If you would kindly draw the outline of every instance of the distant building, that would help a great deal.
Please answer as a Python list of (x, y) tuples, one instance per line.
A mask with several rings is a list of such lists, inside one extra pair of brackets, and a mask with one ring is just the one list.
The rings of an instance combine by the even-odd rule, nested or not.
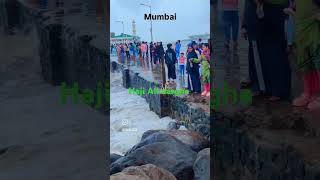
[(119, 43), (125, 43), (138, 42), (140, 41), (140, 37), (136, 36), (128, 35), (130, 34), (125, 34), (121, 33), (121, 34), (116, 36), (110, 37), (110, 41), (112, 44)]
[(197, 35), (192, 35), (188, 37), (192, 40), (198, 40), (199, 38), (204, 39), (209, 39), (210, 38), (210, 34), (201, 34)]

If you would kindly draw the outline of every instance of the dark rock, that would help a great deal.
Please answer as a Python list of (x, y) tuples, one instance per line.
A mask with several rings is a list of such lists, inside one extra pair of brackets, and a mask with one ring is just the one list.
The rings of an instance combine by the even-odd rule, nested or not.
[(196, 157), (196, 153), (187, 146), (175, 138), (170, 135), (162, 133), (154, 133), (143, 140), (131, 149), (125, 156), (118, 159), (118, 160), (111, 164), (110, 174), (118, 173), (127, 167), (133, 166), (137, 166), (147, 164), (153, 164), (161, 168), (168, 170), (176, 176), (178, 180), (193, 180), (193, 176), (194, 176), (192, 167), (194, 161)]
[(167, 130), (178, 130), (180, 127), (180, 125), (176, 122), (170, 122), (167, 127)]
[(141, 141), (148, 137), (149, 136), (153, 134), (164, 130), (149, 130), (145, 132), (144, 132), (142, 136)]
[(111, 164), (117, 160), (118, 159), (122, 157), (121, 155), (116, 154), (112, 153), (114, 154), (110, 154), (110, 164)]
[(121, 172), (113, 175), (110, 177), (110, 180), (176, 180), (175, 176), (173, 175), (168, 171), (151, 164), (146, 164), (148, 165), (139, 166), (135, 166), (129, 167), (125, 169)]
[(142, 140), (143, 140), (151, 135), (155, 133), (158, 133), (167, 134), (177, 139), (183, 143), (188, 146), (193, 150), (197, 152), (198, 152), (203, 149), (209, 147), (209, 141), (207, 140), (200, 134), (195, 131), (185, 130), (170, 130), (172, 131), (164, 130), (148, 130), (150, 131), (146, 131), (142, 136)]
[(210, 148), (207, 148), (199, 152), (193, 166), (194, 174), (194, 180), (210, 180)]

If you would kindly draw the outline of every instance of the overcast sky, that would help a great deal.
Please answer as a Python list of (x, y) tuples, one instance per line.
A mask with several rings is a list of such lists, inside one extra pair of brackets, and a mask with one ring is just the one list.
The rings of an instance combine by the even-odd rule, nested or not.
[(152, 8), (152, 14), (160, 15), (165, 13), (168, 14), (172, 14), (177, 13), (177, 20), (173, 21), (153, 21), (153, 37), (154, 41), (175, 41), (179, 39), (187, 39), (189, 35), (203, 34), (210, 32), (210, 0), (139, 0), (111, 0), (110, 3), (110, 32), (115, 32), (117, 35), (122, 33), (122, 24), (114, 21), (124, 21), (124, 32), (127, 34), (132, 34), (132, 20), (136, 20), (136, 25), (137, 35), (141, 37), (141, 40), (150, 41), (150, 20), (144, 20), (144, 14), (149, 12), (149, 7), (141, 6), (140, 3), (151, 4)]

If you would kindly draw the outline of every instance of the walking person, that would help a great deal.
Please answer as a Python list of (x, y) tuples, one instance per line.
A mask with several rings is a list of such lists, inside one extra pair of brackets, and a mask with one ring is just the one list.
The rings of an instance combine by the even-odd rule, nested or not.
[[(172, 44), (169, 43), (167, 46), (167, 49), (165, 53), (165, 62), (167, 66), (168, 73), (168, 77), (169, 83), (173, 83), (176, 78), (176, 69), (175, 65), (177, 61), (176, 57), (176, 53), (175, 52), (172, 48)], [(172, 78), (172, 82), (171, 80)]]
[(238, 44), (239, 24), (239, 0), (222, 0), (223, 16), (224, 25), (225, 43), (225, 47), (229, 50), (231, 38), (232, 40), (234, 50), (238, 48)]

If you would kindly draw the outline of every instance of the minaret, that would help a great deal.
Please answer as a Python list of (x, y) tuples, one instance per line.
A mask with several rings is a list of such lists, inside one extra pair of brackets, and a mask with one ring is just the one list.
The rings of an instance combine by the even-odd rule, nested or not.
[(132, 22), (132, 32), (133, 34), (131, 35), (136, 36), (136, 24), (134, 23), (136, 23), (134, 19)]

